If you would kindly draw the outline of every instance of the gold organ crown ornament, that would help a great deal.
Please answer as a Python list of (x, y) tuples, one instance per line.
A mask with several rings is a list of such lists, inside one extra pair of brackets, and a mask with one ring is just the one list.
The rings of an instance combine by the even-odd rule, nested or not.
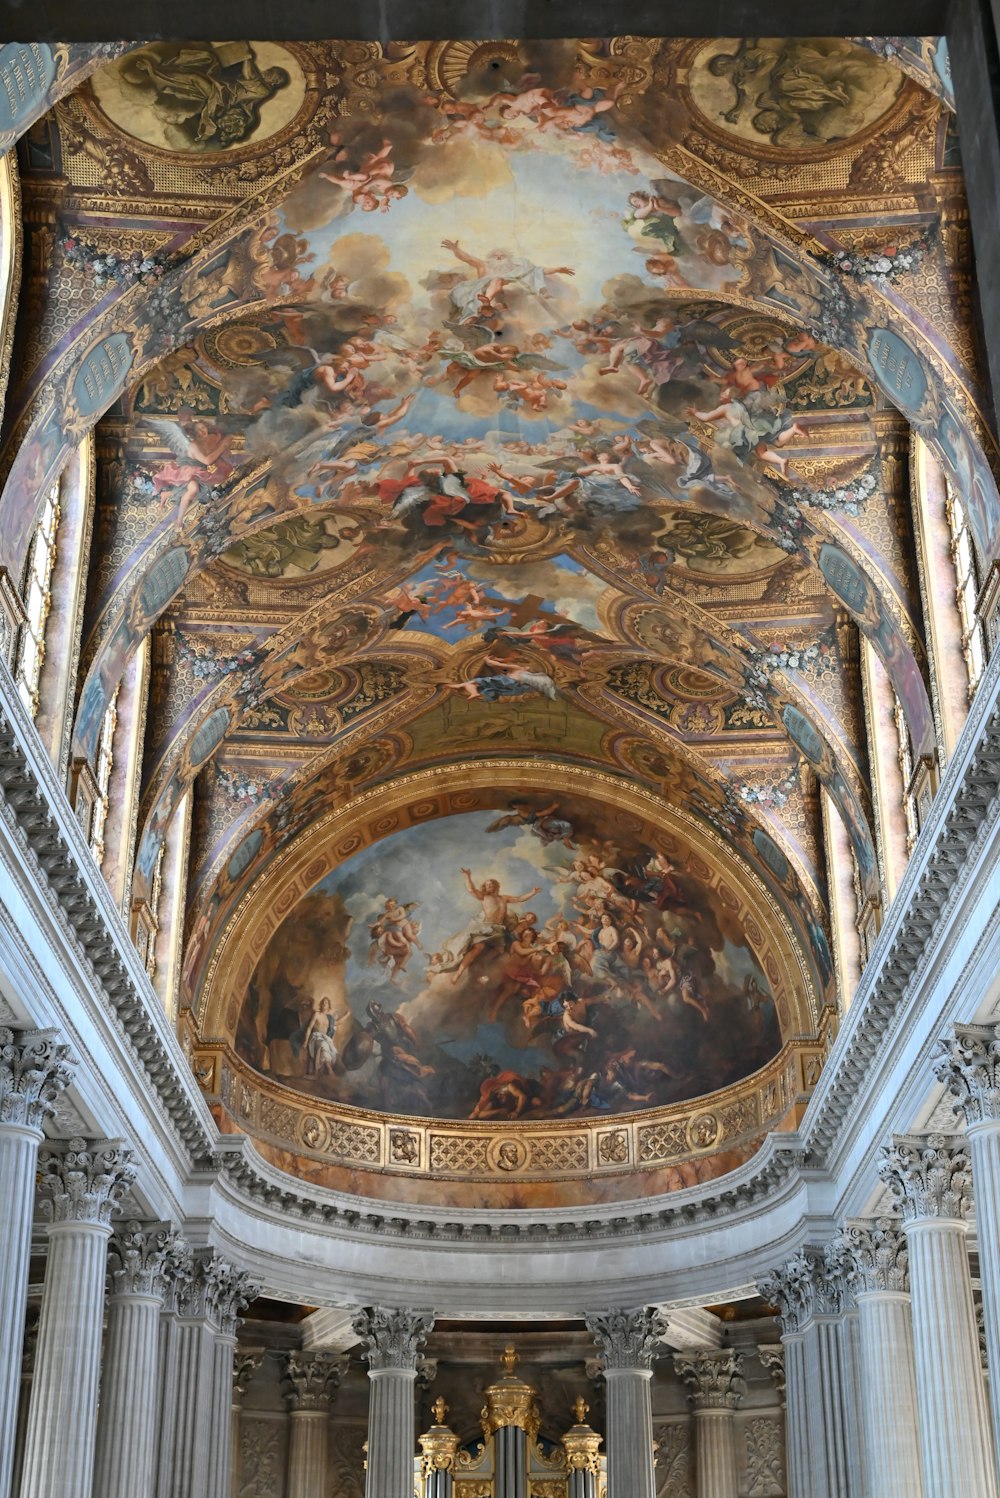
[(568, 1470), (599, 1473), (600, 1469), (599, 1449), (603, 1438), (586, 1423), (586, 1417), (590, 1409), (582, 1396), (575, 1401), (573, 1409), (576, 1422), (574, 1426), (562, 1436), (562, 1441)]
[(537, 1438), (540, 1422), (536, 1390), (516, 1375), (517, 1355), (515, 1347), (509, 1344), (501, 1352), (500, 1361), (503, 1371), (501, 1377), (485, 1391), (485, 1403), (481, 1416), (484, 1437), (487, 1443), (498, 1429), (514, 1426), (524, 1430), (530, 1443)]
[(429, 1431), (419, 1437), (422, 1455), (421, 1460), (422, 1475), (426, 1478), (437, 1472), (454, 1470), (459, 1442), (458, 1436), (446, 1426), (445, 1421), (449, 1408), (443, 1398), (439, 1396), (432, 1405), (432, 1413), (435, 1423)]

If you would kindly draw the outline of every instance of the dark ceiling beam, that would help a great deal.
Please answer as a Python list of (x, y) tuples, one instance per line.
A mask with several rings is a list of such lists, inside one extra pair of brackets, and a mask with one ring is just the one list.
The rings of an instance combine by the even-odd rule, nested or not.
[(944, 30), (948, 0), (836, 0), (820, 14), (800, 0), (627, 0), (409, 0), (271, 0), (89, 0), (0, 0), (0, 40), (83, 42), (159, 38), (289, 40), (327, 39), (424, 40), (633, 35), (698, 37), (763, 35), (938, 35)]

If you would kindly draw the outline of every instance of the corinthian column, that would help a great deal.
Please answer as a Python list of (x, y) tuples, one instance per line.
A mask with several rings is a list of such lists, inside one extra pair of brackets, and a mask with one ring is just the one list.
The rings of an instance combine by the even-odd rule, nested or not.
[(232, 1459), (232, 1390), (233, 1360), (238, 1313), (257, 1292), (256, 1286), (211, 1248), (177, 1256), (169, 1266), (167, 1307), (164, 1319), (160, 1411), (160, 1432), (156, 1498), (230, 1498)]
[(291, 1389), (286, 1398), (290, 1421), (288, 1461), (287, 1498), (327, 1498), (327, 1476), (328, 1416), (331, 1403), (345, 1366), (344, 1360), (329, 1352), (310, 1352), (292, 1351), (286, 1355), (284, 1371)]
[(926, 1498), (954, 1498), (960, 1494), (997, 1498), (998, 1491), (986, 1399), (982, 1378), (966, 1239), (967, 1187), (970, 1161), (960, 1136), (895, 1136), (891, 1145), (884, 1148), (880, 1172), (901, 1209), (909, 1254), (917, 1400)]
[(956, 1025), (953, 1039), (939, 1042), (942, 1054), (935, 1071), (963, 1111), (967, 1128), (975, 1206), (990, 1398), (995, 1443), (1000, 1442), (1000, 1026)]
[(370, 1393), (366, 1498), (412, 1498), (415, 1443), (414, 1387), (418, 1352), (432, 1326), (434, 1313), (373, 1307), (361, 1313), (354, 1322), (354, 1329), (366, 1345), (370, 1385)]
[(0, 1026), (0, 1266), (0, 1498), (10, 1498), (16, 1437), (30, 1248), (38, 1152), (44, 1121), (73, 1076), (68, 1048), (57, 1041), (55, 1031), (17, 1032)]
[(49, 1219), (49, 1243), (21, 1488), (22, 1498), (90, 1498), (92, 1490), (107, 1248), (112, 1210), (135, 1178), (128, 1151), (117, 1141), (72, 1139), (64, 1151), (44, 1150), (39, 1159), (39, 1187)]
[(600, 1348), (607, 1391), (607, 1412), (608, 1498), (655, 1498), (654, 1455), (650, 1387), (655, 1350), (665, 1327), (659, 1314), (638, 1307), (630, 1310), (616, 1309), (586, 1317), (586, 1323)]
[(127, 1223), (112, 1235), (110, 1249), (108, 1324), (101, 1387), (94, 1486), (95, 1498), (154, 1498), (155, 1456), (158, 1430), (156, 1398), (159, 1369), (159, 1332), (164, 1290), (164, 1262), (177, 1240), (169, 1223)]
[(738, 1498), (738, 1483), (734, 1415), (745, 1391), (742, 1356), (729, 1350), (674, 1354), (675, 1371), (689, 1387), (689, 1398), (694, 1414), (698, 1498)]
[(907, 1271), (908, 1252), (899, 1222), (885, 1218), (875, 1221), (847, 1224), (841, 1239), (843, 1263), (853, 1275), (859, 1313), (862, 1416), (865, 1439), (868, 1498), (924, 1498), (917, 1411), (912, 1320)]
[(843, 1273), (819, 1247), (807, 1245), (777, 1272), (760, 1283), (760, 1293), (781, 1311), (785, 1351), (786, 1433), (790, 1492), (814, 1498), (856, 1498), (864, 1492), (859, 1430), (856, 1314)]

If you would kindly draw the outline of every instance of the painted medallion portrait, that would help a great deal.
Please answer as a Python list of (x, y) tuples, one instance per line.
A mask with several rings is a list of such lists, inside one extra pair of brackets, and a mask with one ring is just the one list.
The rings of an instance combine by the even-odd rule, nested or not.
[(689, 83), (693, 104), (715, 128), (754, 146), (767, 145), (790, 151), (813, 149), (844, 141), (870, 127), (892, 106), (904, 83), (899, 70), (841, 38), (744, 38), (713, 41), (700, 50), (691, 68)]
[(298, 112), (306, 90), (301, 67), (288, 49), (268, 42), (158, 42), (135, 51), (94, 75), (91, 85), (102, 110), (116, 125), (147, 145), (170, 151), (221, 153), (263, 141), (285, 127)]
[(320, 881), (286, 918), (259, 961), (243, 1005), (236, 1044), (248, 1064), (293, 1088), (328, 1100), (428, 1117), (526, 1120), (597, 1116), (657, 1107), (699, 1096), (744, 1078), (770, 1060), (782, 1045), (772, 989), (726, 886), (676, 838), (629, 821), (627, 833), (611, 808), (578, 797), (498, 796), (496, 809), (457, 814), (391, 833), (355, 855)]

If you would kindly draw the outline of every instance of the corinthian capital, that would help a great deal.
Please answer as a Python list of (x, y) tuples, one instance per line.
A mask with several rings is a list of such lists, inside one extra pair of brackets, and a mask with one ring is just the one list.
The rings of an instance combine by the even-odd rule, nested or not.
[(170, 1223), (164, 1222), (143, 1223), (131, 1221), (117, 1226), (109, 1242), (109, 1286), (113, 1295), (163, 1296), (166, 1288), (165, 1266), (180, 1240)]
[(838, 1242), (844, 1264), (849, 1267), (856, 1282), (856, 1289), (861, 1292), (906, 1292), (908, 1288), (908, 1249), (899, 1221), (890, 1217), (847, 1223)]
[(87, 1141), (78, 1138), (70, 1140), (65, 1148), (43, 1150), (39, 1157), (39, 1190), (43, 1198), (42, 1207), (53, 1224), (72, 1222), (110, 1224), (112, 1212), (135, 1179), (135, 1170), (131, 1163), (131, 1151), (118, 1140)]
[(783, 1264), (757, 1283), (762, 1297), (778, 1309), (785, 1333), (798, 1333), (815, 1316), (833, 1316), (842, 1314), (849, 1306), (850, 1290), (839, 1265), (831, 1261), (829, 1253), (813, 1245), (806, 1245)]
[(286, 1398), (290, 1412), (328, 1410), (349, 1359), (327, 1351), (308, 1352), (290, 1351), (284, 1361), (284, 1372), (290, 1386)]
[(71, 1080), (74, 1062), (68, 1047), (58, 1040), (56, 1031), (17, 1031), (0, 1026), (0, 1124), (19, 1125), (41, 1130), (44, 1121), (53, 1111), (60, 1095)]
[(970, 1204), (970, 1161), (962, 1136), (933, 1134), (925, 1136), (894, 1136), (891, 1144), (883, 1147), (879, 1170), (880, 1177), (888, 1185), (906, 1223), (928, 1218), (957, 1219), (966, 1217)]
[(586, 1325), (596, 1340), (603, 1358), (604, 1370), (631, 1369), (651, 1369), (657, 1345), (666, 1328), (666, 1321), (660, 1312), (641, 1307), (632, 1309), (612, 1309), (603, 1313), (592, 1313), (586, 1317)]
[(193, 1253), (189, 1264), (182, 1263), (175, 1287), (177, 1311), (185, 1318), (206, 1320), (225, 1336), (234, 1336), (239, 1323), (239, 1312), (260, 1293), (260, 1287), (248, 1273), (239, 1270), (211, 1247)]
[(433, 1325), (433, 1312), (373, 1307), (361, 1312), (353, 1322), (354, 1330), (366, 1345), (366, 1354), (371, 1372), (391, 1369), (416, 1370), (418, 1352)]
[(1000, 1121), (1000, 1025), (963, 1025), (954, 1027), (953, 1038), (938, 1040), (940, 1056), (934, 1067), (936, 1078), (942, 1082), (962, 1110), (968, 1125)]
[(675, 1354), (673, 1359), (675, 1369), (680, 1379), (688, 1385), (690, 1403), (695, 1410), (736, 1410), (745, 1392), (743, 1357), (731, 1350), (708, 1350)]

